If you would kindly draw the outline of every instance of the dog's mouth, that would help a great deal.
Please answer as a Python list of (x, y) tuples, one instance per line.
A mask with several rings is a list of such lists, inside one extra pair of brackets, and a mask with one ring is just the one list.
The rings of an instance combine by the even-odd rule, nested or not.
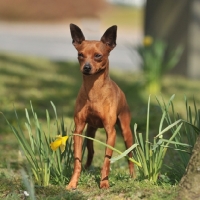
[(98, 69), (98, 70), (94, 72), (88, 71), (90, 72), (84, 71), (82, 71), (83, 74), (89, 76), (89, 75), (93, 75), (98, 74), (105, 70), (105, 68), (102, 69), (102, 68)]
[(83, 72), (85, 71), (81, 72), (85, 75), (89, 75), (87, 76), (92, 75), (90, 72)]

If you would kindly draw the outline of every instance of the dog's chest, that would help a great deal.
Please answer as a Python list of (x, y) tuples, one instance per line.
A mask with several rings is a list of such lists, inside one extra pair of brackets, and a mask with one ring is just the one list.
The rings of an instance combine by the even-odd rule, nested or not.
[(98, 128), (102, 128), (103, 126), (102, 119), (103, 113), (102, 113), (103, 111), (102, 106), (98, 104), (92, 103), (88, 103), (87, 108), (87, 113), (86, 122), (92, 126)]

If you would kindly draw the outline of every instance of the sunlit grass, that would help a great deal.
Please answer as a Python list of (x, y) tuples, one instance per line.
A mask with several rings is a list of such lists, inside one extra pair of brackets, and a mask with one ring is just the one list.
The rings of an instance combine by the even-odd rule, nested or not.
[(115, 24), (117, 24), (120, 28), (131, 29), (138, 29), (142, 30), (143, 28), (143, 21), (144, 15), (143, 8), (139, 8), (128, 6), (112, 6), (110, 5), (109, 7), (100, 13), (100, 19), (102, 20), (102, 24), (107, 27), (108, 26)]
[[(64, 186), (60, 186), (36, 187), (35, 190), (36, 195), (35, 195), (37, 199), (50, 199), (54, 200), (67, 199), (75, 200), (98, 199), (106, 199), (104, 200), (113, 199), (121, 200), (130, 199), (139, 199), (160, 200), (162, 199), (167, 200), (171, 200), (175, 199), (177, 192), (177, 187), (168, 184), (156, 185), (151, 183), (147, 181), (135, 181), (129, 178), (126, 173), (123, 172), (123, 170), (115, 172), (111, 171), (110, 175), (110, 179), (111, 187), (106, 190), (99, 189), (97, 181), (99, 178), (99, 174), (100, 170), (96, 168), (96, 171), (87, 172), (83, 172), (80, 178), (80, 182), (77, 190), (73, 191), (66, 191)], [(0, 198), (12, 200), (17, 199), (25, 199), (24, 192), (26, 189), (24, 185), (18, 177), (9, 175), (10, 174), (0, 173)]]

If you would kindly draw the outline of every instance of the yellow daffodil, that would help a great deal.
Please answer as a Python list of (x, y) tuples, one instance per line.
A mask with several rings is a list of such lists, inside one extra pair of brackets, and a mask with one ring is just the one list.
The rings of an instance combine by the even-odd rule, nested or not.
[(151, 46), (153, 42), (153, 38), (150, 36), (145, 36), (143, 40), (143, 45), (146, 47)]
[(68, 140), (68, 136), (63, 136), (63, 137), (60, 135), (58, 135), (56, 140), (50, 144), (50, 146), (53, 151), (58, 150), (56, 149), (60, 147), (61, 151), (61, 153), (63, 153), (65, 149), (67, 138)]

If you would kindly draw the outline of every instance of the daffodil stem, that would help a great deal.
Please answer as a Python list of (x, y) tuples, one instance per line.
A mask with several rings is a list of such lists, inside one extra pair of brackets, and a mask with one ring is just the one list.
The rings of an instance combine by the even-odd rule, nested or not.
[[(100, 141), (90, 137), (84, 135), (78, 134), (73, 134), (74, 136), (78, 136), (92, 140), (99, 143), (100, 144), (104, 145), (105, 146), (118, 153), (119, 154), (124, 154), (122, 152), (111, 146)], [(131, 158), (127, 156), (127, 159), (134, 163), (138, 166), (141, 167), (141, 164), (132, 158)]]

